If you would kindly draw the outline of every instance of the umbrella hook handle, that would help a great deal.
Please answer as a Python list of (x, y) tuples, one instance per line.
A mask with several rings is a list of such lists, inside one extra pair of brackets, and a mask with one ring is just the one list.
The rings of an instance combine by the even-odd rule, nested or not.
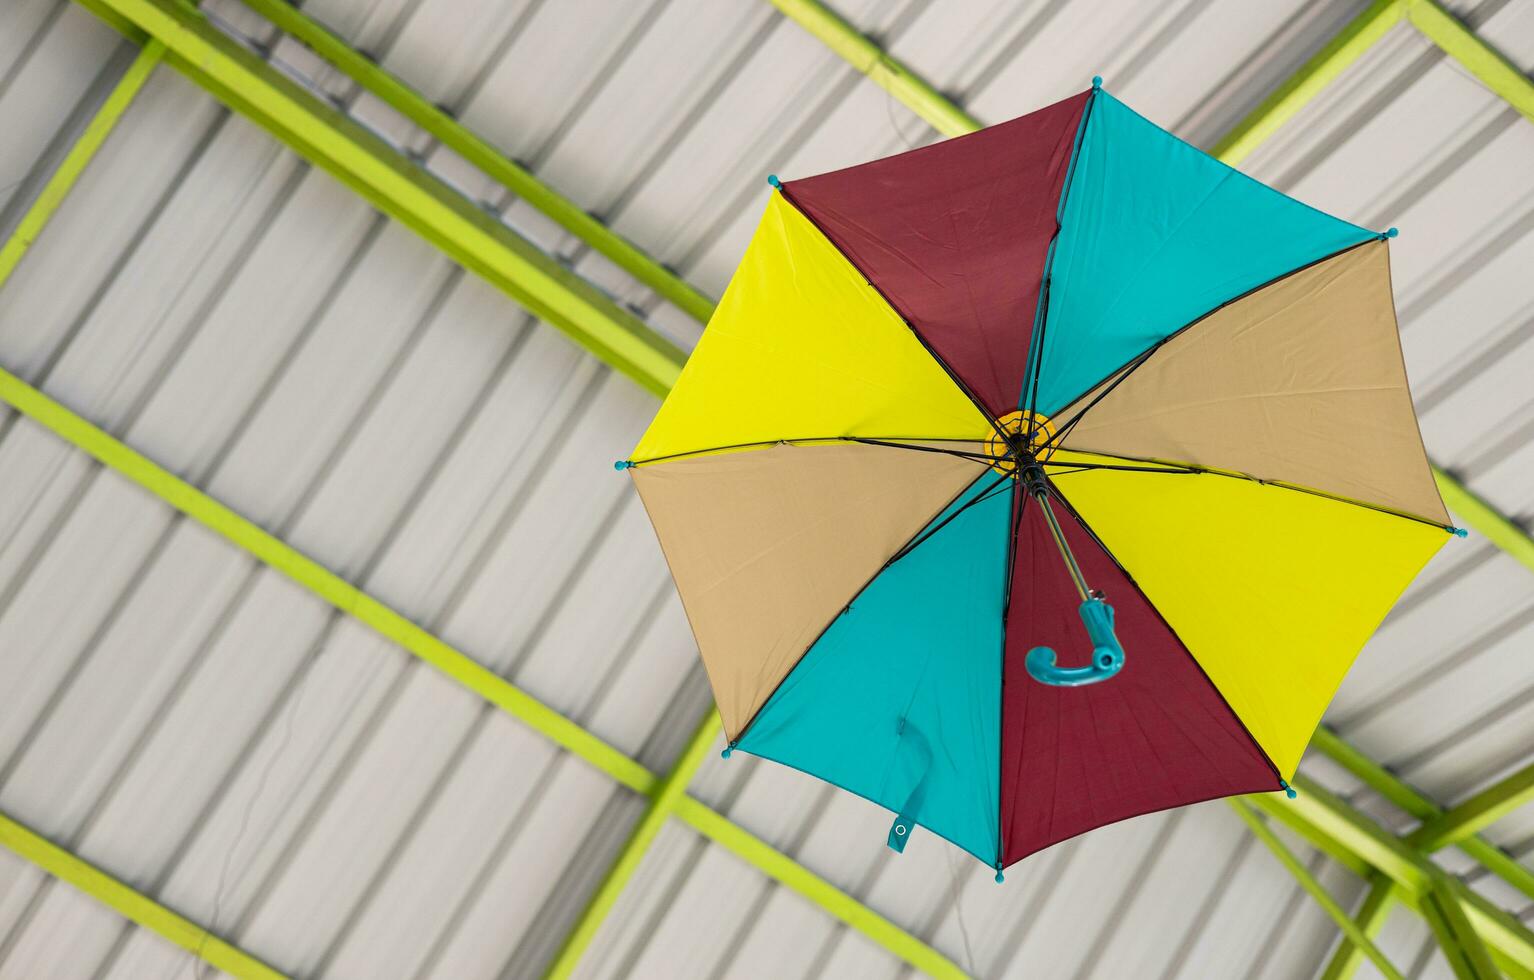
[(1028, 653), (1025, 660), (1026, 669), (1035, 680), (1050, 686), (1071, 687), (1090, 685), (1109, 679), (1119, 672), (1124, 664), (1125, 654), (1114, 630), (1114, 609), (1100, 598), (1092, 597), (1082, 603), (1078, 611), (1093, 645), (1091, 664), (1083, 667), (1063, 668), (1056, 665), (1056, 654), (1053, 649), (1043, 646), (1034, 647)]
[(1031, 461), (1022, 474), (1029, 492), (1038, 502), (1049, 529), (1078, 593), (1083, 600), (1078, 611), (1093, 646), (1091, 662), (1086, 667), (1064, 668), (1057, 666), (1056, 652), (1051, 648), (1042, 646), (1031, 648), (1025, 659), (1026, 670), (1034, 679), (1049, 686), (1074, 687), (1099, 683), (1113, 677), (1124, 666), (1125, 654), (1114, 630), (1114, 610), (1102, 597), (1101, 593), (1089, 589), (1050, 504), (1050, 490), (1042, 468), (1036, 461)]

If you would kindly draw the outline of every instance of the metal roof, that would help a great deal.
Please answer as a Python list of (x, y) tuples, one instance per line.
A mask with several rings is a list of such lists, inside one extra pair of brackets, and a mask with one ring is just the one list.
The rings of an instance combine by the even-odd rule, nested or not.
[[(0, 812), (187, 921), (187, 933), (25, 859), (43, 846), (0, 851), (0, 977), (166, 977), (192, 971), (195, 952), (241, 973), (196, 927), (284, 974), (341, 977), (534, 977), (548, 967), (711, 704), (688, 629), (639, 501), (609, 463), (629, 452), (658, 403), (656, 397), (472, 271), (189, 79), (171, 52), (140, 47), (87, 8), (60, 0), (10, 0), (0, 23), (0, 238), (25, 224), (104, 104), (124, 109), (14, 268), (0, 253), (0, 367), (106, 435), (61, 439), (42, 410), (0, 416)], [(938, 135), (908, 105), (765, 0), (452, 0), (311, 0), (302, 11), (706, 295), (720, 294), (767, 195), (766, 173), (809, 174), (893, 152)], [(1242, 168), (1290, 193), (1366, 225), (1402, 228), (1391, 250), (1404, 347), (1430, 456), (1503, 515), (1534, 519), (1534, 289), (1534, 123), (1402, 19), (1246, 155)], [(989, 976), (1304, 976), (1323, 967), (1339, 929), (1223, 803), (1123, 822), (1032, 857), (1002, 886), (934, 838), (896, 858), (884, 848), (885, 812), (780, 766), (710, 754), (684, 791), (968, 971)], [(890, 60), (857, 67), (924, 80), (982, 122), (999, 122), (1107, 78), (1116, 94), (1194, 143), (1213, 147), (1365, 10), (1364, 3), (875, 2), (835, 4)], [(1534, 761), (1534, 581), (1526, 564), (1480, 533), (1445, 548), (1372, 639), (1326, 718), (1334, 731), (1446, 808)], [(660, 814), (657, 834), (577, 965), (580, 976), (894, 977), (913, 968), (870, 934), (689, 821)], [(688, 348), (702, 327), (671, 298), (548, 218), (237, 0), (207, 0), (211, 25), (327, 99), (601, 292), (586, 307)], [(1525, 72), (1534, 64), (1534, 1), (1489, 0), (1448, 9)], [(1399, 834), (1419, 820), (1327, 756), (1312, 752), (1301, 771)], [(1404, 974), (1452, 976), (1423, 920), (1397, 910), (1377, 942)], [(518, 720), (505, 684), (461, 682), (472, 661), (599, 737), (610, 752)], [(1345, 908), (1361, 900), (1367, 880), (1278, 821), (1273, 824)], [(1492, 903), (1534, 923), (1534, 901), (1452, 848), (1438, 857)], [(1525, 803), (1482, 834), (1534, 869), (1534, 804)]]

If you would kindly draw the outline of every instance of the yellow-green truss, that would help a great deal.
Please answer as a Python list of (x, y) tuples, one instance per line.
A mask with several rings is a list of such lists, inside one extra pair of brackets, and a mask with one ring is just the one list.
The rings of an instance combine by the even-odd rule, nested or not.
[[(27, 236), (5, 243), (0, 268), (8, 275), (149, 73), (162, 58), (383, 208), (652, 390), (669, 388), (667, 360), (680, 361), (666, 343), (580, 282), (558, 275), (494, 230), (475, 242), (492, 257), (459, 254), (443, 233), (465, 217), (428, 175), (401, 165), (392, 148), (303, 100), (307, 93), (269, 72), (263, 62), (224, 40), (187, 5), (166, 0), (78, 0), (146, 47), (25, 217)], [(573, 964), (664, 819), (674, 816), (924, 971), (938, 975), (960, 975), (956, 964), (684, 792), (712, 740), (712, 716), (670, 773), (660, 778), (424, 631), (403, 629), (400, 616), (251, 524), (8, 374), (0, 377), (0, 397), (259, 558), (372, 625), (439, 669), (652, 801), (646, 815), (555, 965)], [(711, 308), (708, 298), (626, 242), (320, 27), (276, 0), (246, 0), (407, 116), (678, 306), (704, 320)], [(1529, 83), (1433, 4), (1396, 2), (1373, 4), (1222, 143), (1223, 156), (1239, 160), (1398, 20), (1402, 10), (1457, 58), (1476, 60), (1475, 73), (1529, 115)], [(193, 951), (235, 975), (276, 976), (259, 961), (199, 932), (199, 928), (8, 821), (4, 840), (14, 850), (183, 946), (188, 928), (198, 936)], [(978, 123), (820, 4), (772, 0), (950, 136), (976, 128)], [(1491, 921), (1493, 953), (1505, 967), (1529, 962), (1534, 944), (1525, 931), (1481, 909), (1478, 931)], [(1314, 842), (1358, 871), (1368, 860), (1316, 829), (1316, 824), (1290, 813), (1291, 825), (1311, 827)], [(1490, 521), (1500, 521), (1508, 545), (1534, 553), (1534, 544), (1512, 523), (1480, 503)], [(624, 359), (635, 343), (606, 344), (615, 331), (650, 347), (651, 358)], [(391, 171), (412, 186), (400, 202)], [(1446, 496), (1463, 487), (1441, 472)], [(339, 146), (343, 161), (325, 155)]]

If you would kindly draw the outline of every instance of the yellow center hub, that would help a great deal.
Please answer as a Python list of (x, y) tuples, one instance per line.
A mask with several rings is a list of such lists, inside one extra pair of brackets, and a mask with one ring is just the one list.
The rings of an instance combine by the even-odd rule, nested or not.
[(1030, 453), (1042, 460), (1047, 460), (1057, 448), (1049, 442), (1055, 435), (1055, 427), (1048, 417), (1031, 411), (1016, 411), (996, 420), (996, 429), (986, 440), (986, 454), (995, 458), (993, 469), (1000, 473), (1017, 473), (1017, 459), (1024, 453)]

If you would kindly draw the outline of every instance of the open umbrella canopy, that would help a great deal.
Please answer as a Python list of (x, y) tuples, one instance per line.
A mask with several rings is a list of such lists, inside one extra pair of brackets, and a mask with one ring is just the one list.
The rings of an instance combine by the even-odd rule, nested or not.
[(921, 149), (817, 177), (780, 182), (705, 335), (625, 468), (631, 472), (666, 554), (706, 666), (731, 747), (814, 774), (897, 813), (889, 841), (898, 851), (920, 825), (997, 868), (1089, 829), (1139, 814), (1227, 795), (1286, 789), (1310, 736), (1357, 652), (1451, 528), (1422, 448), (1399, 347), (1384, 235), (1326, 215), (1231, 169), (1137, 115), (1094, 83), (1093, 89), (1019, 119)]

